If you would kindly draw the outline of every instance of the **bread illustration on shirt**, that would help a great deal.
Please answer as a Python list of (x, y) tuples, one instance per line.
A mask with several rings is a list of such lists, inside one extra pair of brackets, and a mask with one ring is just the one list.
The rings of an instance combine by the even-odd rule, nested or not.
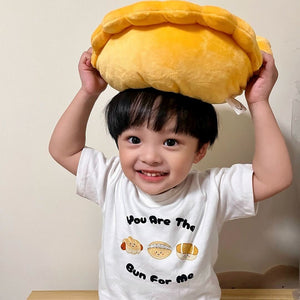
[(164, 242), (160, 241), (153, 241), (155, 242), (151, 242), (148, 246), (148, 252), (153, 258), (161, 260), (166, 258), (171, 254), (172, 250), (171, 246), (168, 244)]
[(196, 259), (196, 258), (198, 254), (198, 248), (194, 245), (190, 243), (180, 243), (182, 244), (177, 244), (176, 249), (176, 253), (178, 257), (182, 260), (191, 260), (189, 261)]
[(127, 253), (134, 254), (138, 254), (143, 250), (143, 246), (142, 245), (139, 241), (135, 239), (130, 236), (127, 238), (123, 239), (121, 246), (122, 251), (123, 250), (126, 250)]

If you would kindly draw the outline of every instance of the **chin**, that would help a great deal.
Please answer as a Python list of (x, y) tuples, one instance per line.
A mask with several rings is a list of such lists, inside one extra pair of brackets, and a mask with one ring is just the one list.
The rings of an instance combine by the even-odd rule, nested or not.
[(148, 189), (150, 188), (146, 189), (148, 188), (138, 187), (145, 193), (153, 196), (162, 194), (168, 191), (174, 187), (162, 189), (150, 189), (152, 188)]

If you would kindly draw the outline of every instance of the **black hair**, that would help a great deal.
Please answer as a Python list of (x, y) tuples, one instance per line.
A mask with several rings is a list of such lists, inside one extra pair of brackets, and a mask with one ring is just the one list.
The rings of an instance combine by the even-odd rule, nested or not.
[(117, 94), (108, 104), (105, 112), (107, 125), (110, 133), (117, 144), (118, 138), (123, 132), (131, 127), (137, 127), (145, 124), (154, 131), (160, 131), (169, 120), (174, 117), (176, 118), (176, 125), (174, 129), (174, 133), (185, 133), (198, 139), (199, 143), (199, 150), (205, 143), (213, 144), (218, 134), (218, 125), (216, 112), (212, 104), (207, 103), (200, 100), (188, 97), (181, 94), (160, 91), (153, 88), (145, 88), (143, 89), (127, 89)]

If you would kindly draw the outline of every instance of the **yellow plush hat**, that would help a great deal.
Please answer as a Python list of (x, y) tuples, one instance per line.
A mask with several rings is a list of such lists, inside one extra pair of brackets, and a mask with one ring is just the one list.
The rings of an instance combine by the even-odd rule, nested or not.
[(120, 91), (130, 88), (138, 88), (153, 87), (160, 90), (178, 93), (214, 104), (224, 102), (228, 99), (242, 93), (249, 79), (261, 66), (262, 60), (261, 50), (271, 53), (269, 42), (263, 38), (257, 38), (252, 28), (246, 22), (222, 8), (211, 6), (201, 6), (183, 1), (143, 1), (112, 11), (105, 16), (102, 22), (94, 32), (91, 39), (93, 50), (92, 65), (99, 70), (103, 78), (114, 88)]

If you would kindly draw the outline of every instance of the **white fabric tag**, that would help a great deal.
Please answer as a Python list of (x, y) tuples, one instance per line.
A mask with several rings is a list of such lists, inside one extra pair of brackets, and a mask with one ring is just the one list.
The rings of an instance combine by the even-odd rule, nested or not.
[(226, 101), (231, 107), (235, 112), (235, 113), (239, 115), (244, 112), (247, 111), (247, 108), (240, 102), (234, 98), (228, 98)]

